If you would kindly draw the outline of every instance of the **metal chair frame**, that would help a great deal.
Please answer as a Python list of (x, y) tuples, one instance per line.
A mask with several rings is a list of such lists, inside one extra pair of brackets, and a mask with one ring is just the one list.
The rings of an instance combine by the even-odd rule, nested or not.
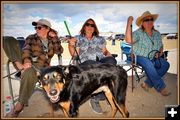
[(15, 102), (17, 102), (18, 98), (15, 98), (13, 91), (12, 82), (12, 80), (16, 80), (20, 81), (20, 78), (16, 77), (12, 77), (12, 76), (17, 74), (18, 73), (22, 71), (20, 70), (16, 71), (12, 73), (11, 74), (10, 65), (11, 61), (9, 59), (6, 64), (6, 67), (7, 75), (2, 78), (6, 78), (7, 76), (8, 82), (10, 95), (12, 99), (13, 105), (14, 106), (15, 106)]
[[(142, 78), (145, 77), (144, 71), (141, 66), (137, 65), (137, 57), (134, 53), (132, 58), (132, 53), (131, 49), (132, 51), (132, 47), (131, 45), (127, 43), (123, 43), (124, 44), (126, 45), (124, 47), (128, 48), (125, 50), (124, 49), (122, 45), (122, 44), (122, 42), (120, 46), (121, 48), (121, 60), (122, 60), (126, 63), (124, 64), (119, 64), (123, 67), (124, 66), (130, 66), (130, 68), (126, 70), (127, 72), (131, 70), (132, 70), (132, 93), (134, 88), (135, 88), (133, 82), (134, 84), (134, 77), (133, 72), (135, 72), (136, 81), (139, 83)], [(141, 71), (142, 76), (139, 76), (137, 70), (138, 69), (142, 70)], [(123, 55), (126, 55), (126, 59), (125, 61)], [(133, 58), (133, 62), (131, 61)]]

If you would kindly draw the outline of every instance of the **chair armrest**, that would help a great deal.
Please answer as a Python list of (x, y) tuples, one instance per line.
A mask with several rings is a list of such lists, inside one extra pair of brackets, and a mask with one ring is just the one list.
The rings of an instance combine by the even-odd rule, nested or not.
[(115, 58), (119, 55), (116, 54), (110, 54)]

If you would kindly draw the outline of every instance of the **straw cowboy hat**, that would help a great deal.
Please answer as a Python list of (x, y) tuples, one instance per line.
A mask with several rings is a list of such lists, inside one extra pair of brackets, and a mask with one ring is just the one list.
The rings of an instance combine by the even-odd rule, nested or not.
[(152, 17), (155, 22), (156, 18), (157, 20), (158, 14), (152, 14), (148, 11), (147, 11), (145, 12), (144, 12), (141, 16), (137, 18), (136, 22), (137, 26), (141, 26), (142, 22), (143, 21), (145, 17)]

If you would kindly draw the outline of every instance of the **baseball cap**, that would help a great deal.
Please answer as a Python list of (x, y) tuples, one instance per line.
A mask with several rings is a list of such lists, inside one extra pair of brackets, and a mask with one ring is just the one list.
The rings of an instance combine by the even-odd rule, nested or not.
[(51, 24), (48, 20), (44, 19), (42, 19), (38, 20), (36, 23), (36, 21), (32, 22), (32, 25), (35, 26), (38, 24), (43, 25), (45, 25), (51, 28)]

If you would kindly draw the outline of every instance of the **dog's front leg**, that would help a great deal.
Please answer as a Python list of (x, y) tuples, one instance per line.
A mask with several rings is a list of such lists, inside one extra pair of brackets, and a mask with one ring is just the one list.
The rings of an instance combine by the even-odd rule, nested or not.
[(66, 110), (64, 108), (62, 109), (65, 117), (68, 118), (69, 117)]
[(70, 108), (69, 115), (72, 117), (77, 117), (78, 113), (78, 104), (73, 102), (72, 103), (70, 106)]
[(52, 103), (51, 103), (49, 107), (50, 113), (50, 117), (54, 117), (54, 111)]
[(62, 108), (63, 112), (65, 117), (69, 117), (69, 113), (68, 115), (70, 108), (70, 101), (65, 101), (67, 102), (61, 102), (59, 103)]

